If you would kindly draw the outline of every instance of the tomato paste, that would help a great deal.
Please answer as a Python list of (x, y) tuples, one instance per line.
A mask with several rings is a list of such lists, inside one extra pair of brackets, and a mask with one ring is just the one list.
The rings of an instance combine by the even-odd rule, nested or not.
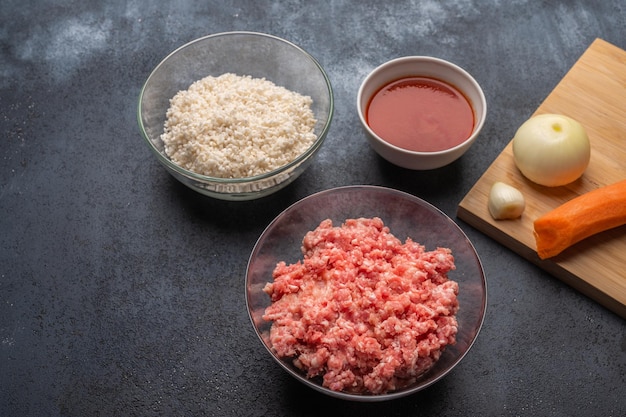
[(427, 152), (441, 151), (459, 145), (471, 135), (475, 123), (473, 110), (467, 98), (455, 87), (437, 79), (425, 77), (409, 77), (397, 80), (386, 85), (373, 96), (367, 108), (366, 119), (369, 126), (380, 138), (395, 146), (412, 151)]

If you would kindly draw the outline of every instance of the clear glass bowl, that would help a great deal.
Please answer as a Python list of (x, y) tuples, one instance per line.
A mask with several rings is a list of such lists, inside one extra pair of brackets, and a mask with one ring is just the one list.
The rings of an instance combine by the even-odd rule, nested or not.
[[(410, 194), (378, 186), (348, 186), (323, 191), (300, 200), (288, 208), (269, 224), (256, 243), (248, 262), (245, 283), (247, 309), (254, 328), (263, 345), (280, 366), (301, 382), (319, 391), (334, 397), (358, 401), (382, 401), (409, 395), (435, 383), (446, 375), (462, 360), (473, 344), (480, 330), (485, 316), (487, 292), (484, 272), (479, 258), (472, 244), (456, 223), (434, 206)], [(450, 248), (455, 259), (456, 270), (451, 271), (448, 276), (459, 283), (458, 297), (460, 308), (457, 314), (458, 330), (456, 344), (446, 348), (437, 363), (413, 384), (395, 392), (379, 395), (356, 394), (333, 391), (322, 386), (321, 380), (309, 379), (288, 360), (279, 358), (273, 353), (268, 339), (271, 323), (262, 319), (265, 308), (270, 305), (270, 299), (263, 291), (264, 285), (272, 280), (272, 272), (279, 260), (292, 264), (303, 257), (300, 250), (304, 235), (318, 226), (321, 221), (330, 218), (335, 225), (341, 225), (347, 218), (380, 217), (393, 234), (402, 241), (409, 237), (431, 250), (441, 247)]]
[[(329, 79), (320, 64), (309, 54), (299, 47), (287, 41), (271, 35), (251, 32), (227, 32), (207, 36), (193, 41), (179, 48), (166, 57), (152, 72), (141, 90), (138, 106), (138, 122), (142, 136), (161, 164), (179, 181), (202, 194), (225, 200), (250, 200), (268, 195), (284, 187), (293, 181), (307, 168), (325, 140), (331, 122), (334, 109), (333, 91)], [(311, 97), (313, 101), (312, 108), (317, 121), (315, 128), (316, 140), (308, 150), (290, 163), (273, 171), (253, 177), (232, 179), (217, 178), (197, 174), (174, 164), (165, 153), (161, 136), (170, 99), (178, 92), (186, 89), (194, 82), (210, 75), (217, 76), (228, 72), (243, 76), (248, 75), (254, 78), (264, 78), (288, 89)]]

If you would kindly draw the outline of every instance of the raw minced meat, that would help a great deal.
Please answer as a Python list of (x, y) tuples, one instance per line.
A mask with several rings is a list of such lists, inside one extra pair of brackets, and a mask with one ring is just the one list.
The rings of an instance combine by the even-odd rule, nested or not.
[(447, 273), (455, 268), (453, 254), (446, 247), (427, 252), (424, 246), (408, 238), (403, 243), (391, 233), (380, 218), (346, 220), (342, 227), (334, 227), (331, 220), (324, 220), (318, 228), (306, 234), (302, 244), (303, 259), (294, 264), (278, 263), (273, 273), (273, 282), (267, 283), (263, 290), (271, 297), (272, 304), (266, 308), (263, 318), (271, 322), (270, 339), (272, 348), (279, 357), (292, 358), (294, 365), (303, 370), (309, 378), (321, 377), (324, 386), (335, 391), (378, 394), (392, 391), (408, 385), (425, 372), (438, 360), (445, 347), (455, 343), (457, 330), (458, 284), (448, 278)]

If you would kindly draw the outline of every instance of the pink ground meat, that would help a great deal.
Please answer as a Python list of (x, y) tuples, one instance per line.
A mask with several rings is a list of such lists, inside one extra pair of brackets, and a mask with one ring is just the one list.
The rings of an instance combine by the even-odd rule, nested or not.
[(393, 391), (409, 384), (426, 371), (436, 362), (447, 345), (454, 344), (457, 331), (458, 283), (447, 278), (447, 273), (455, 268), (451, 251), (445, 247), (427, 252), (423, 246), (408, 238), (404, 244), (391, 234), (380, 218), (366, 219), (349, 219), (340, 227), (334, 227), (330, 220), (323, 221), (317, 229), (306, 234), (302, 246), (304, 259), (294, 264), (278, 263), (273, 274), (273, 282), (266, 284), (264, 291), (271, 297), (272, 303), (265, 311), (263, 318), (272, 322), (270, 337), (272, 348), (279, 357), (292, 358), (294, 365), (306, 372), (309, 378), (321, 376), (325, 387), (338, 391), (378, 394)]

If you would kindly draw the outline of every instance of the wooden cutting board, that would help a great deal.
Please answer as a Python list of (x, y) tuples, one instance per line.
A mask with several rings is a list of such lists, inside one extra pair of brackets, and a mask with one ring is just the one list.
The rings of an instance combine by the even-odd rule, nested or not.
[[(533, 221), (542, 214), (577, 196), (594, 189), (626, 178), (626, 51), (597, 38), (539, 107), (534, 114), (555, 113), (566, 115), (576, 119), (586, 128), (592, 147), (590, 164), (580, 179), (566, 186), (553, 188), (540, 186), (525, 179), (514, 164), (511, 141), (458, 205), (457, 216), (461, 219), (626, 319), (626, 225), (593, 236), (571, 247), (556, 257), (543, 261), (538, 258), (533, 233)], [(492, 183), (502, 181), (519, 189), (526, 198), (526, 208), (521, 219), (498, 221), (492, 219), (487, 208), (488, 196)]]

